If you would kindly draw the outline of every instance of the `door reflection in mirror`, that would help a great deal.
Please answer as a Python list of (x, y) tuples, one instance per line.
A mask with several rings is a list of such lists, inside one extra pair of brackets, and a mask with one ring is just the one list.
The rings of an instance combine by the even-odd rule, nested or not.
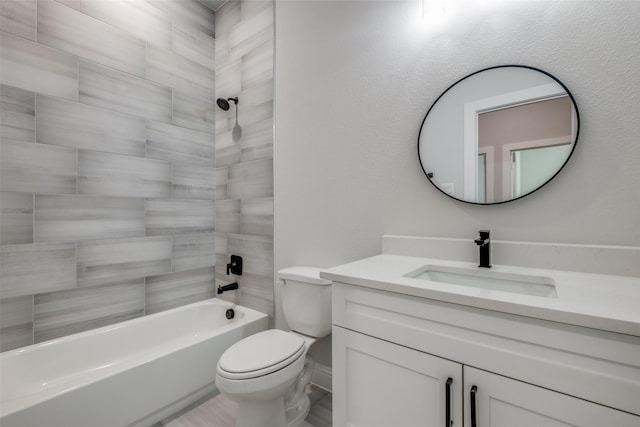
[(511, 151), (511, 192), (510, 194), (512, 198), (520, 197), (533, 191), (550, 179), (560, 167), (571, 151), (571, 142), (560, 145), (552, 145), (535, 148), (528, 148)]
[[(572, 118), (572, 102), (566, 94), (561, 96), (482, 112), (477, 116), (477, 136), (478, 156), (485, 156), (485, 169), (478, 171), (478, 187), (484, 182), (485, 192), (477, 194), (479, 203), (492, 203), (497, 202), (493, 195), (500, 195), (498, 201), (520, 197), (536, 189), (550, 179), (562, 165), (571, 152)], [(486, 151), (495, 153), (490, 164), (486, 163)], [(485, 170), (492, 167), (492, 176), (489, 180)], [(491, 191), (486, 191), (486, 186), (492, 186)]]

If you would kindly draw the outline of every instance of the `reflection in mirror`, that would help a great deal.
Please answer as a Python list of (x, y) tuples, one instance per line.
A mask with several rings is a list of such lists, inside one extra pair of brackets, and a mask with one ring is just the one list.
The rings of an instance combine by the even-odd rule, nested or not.
[(418, 147), (421, 164), (430, 181), (441, 191), (456, 199), (471, 203), (484, 204), (501, 203), (519, 198), (536, 190), (552, 179), (565, 164), (573, 151), (577, 139), (579, 122), (576, 106), (568, 89), (548, 73), (525, 66), (501, 66), (480, 71), (464, 78), (445, 91), (431, 107), (424, 120), (420, 132)]

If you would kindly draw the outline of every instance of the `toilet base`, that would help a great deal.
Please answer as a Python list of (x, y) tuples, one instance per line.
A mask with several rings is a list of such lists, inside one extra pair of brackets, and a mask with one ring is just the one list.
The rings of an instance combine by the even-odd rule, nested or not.
[(309, 413), (310, 403), (308, 396), (304, 395), (294, 407), (285, 412), (284, 407), (284, 401), (282, 397), (276, 399), (265, 401), (258, 401), (239, 403), (237, 410), (236, 427), (304, 427), (306, 423), (304, 420)]
[(236, 423), (236, 427), (305, 427), (306, 422), (304, 421), (310, 410), (310, 400), (306, 393), (314, 366), (313, 358), (306, 356), (304, 367), (287, 393), (274, 399), (264, 400), (238, 401), (238, 409)]
[(238, 404), (236, 423), (236, 427), (282, 427), (287, 425), (284, 408), (284, 401), (281, 396), (275, 399), (264, 401), (240, 402)]
[(286, 412), (286, 418), (287, 422), (286, 427), (304, 427), (305, 422), (304, 420), (308, 414), (310, 409), (310, 401), (307, 395), (303, 395), (299, 400), (295, 407), (290, 409)]

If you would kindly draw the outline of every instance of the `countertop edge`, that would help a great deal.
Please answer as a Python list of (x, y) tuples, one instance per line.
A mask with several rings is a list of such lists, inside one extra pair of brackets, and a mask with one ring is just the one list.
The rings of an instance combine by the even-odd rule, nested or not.
[[(333, 270), (339, 270), (340, 266), (333, 269), (327, 269), (321, 273), (321, 277), (340, 283), (415, 297), (428, 299), (526, 317), (533, 318), (626, 335), (640, 337), (640, 322), (581, 312), (544, 307), (523, 303), (486, 298), (454, 292), (448, 292), (429, 288), (428, 286), (417, 287), (399, 283), (395, 283), (386, 279), (375, 279), (361, 275), (341, 273)], [(381, 256), (377, 256), (364, 259), (366, 260)], [(424, 259), (428, 263), (431, 259)], [(410, 257), (415, 259), (420, 257)], [(355, 261), (352, 265), (360, 261)]]

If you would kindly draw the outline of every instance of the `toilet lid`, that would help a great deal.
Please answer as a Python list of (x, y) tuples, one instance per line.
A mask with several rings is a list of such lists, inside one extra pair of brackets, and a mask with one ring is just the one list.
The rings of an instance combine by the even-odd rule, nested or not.
[(218, 362), (218, 373), (230, 379), (243, 379), (266, 375), (287, 366), (300, 357), (305, 351), (303, 338), (278, 329), (272, 329), (255, 334), (241, 340), (225, 351)]

